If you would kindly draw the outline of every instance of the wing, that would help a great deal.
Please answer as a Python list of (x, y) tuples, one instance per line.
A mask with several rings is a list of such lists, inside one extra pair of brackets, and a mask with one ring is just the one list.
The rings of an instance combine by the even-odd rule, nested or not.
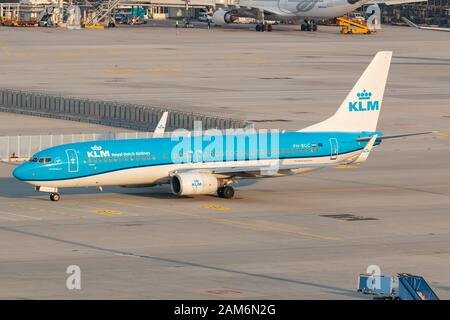
[(171, 173), (172, 174), (186, 172), (196, 172), (207, 173), (217, 175), (224, 177), (239, 177), (243, 178), (256, 177), (264, 177), (273, 176), (279, 173), (286, 174), (295, 173), (290, 170), (307, 169), (319, 169), (327, 167), (334, 167), (351, 163), (355, 159), (354, 155), (351, 160), (347, 159), (343, 161), (330, 163), (304, 164), (306, 163), (292, 164), (282, 164), (282, 161), (274, 160), (265, 164), (257, 166), (251, 165), (240, 165), (228, 167), (213, 167), (191, 168), (183, 170), (177, 170)]

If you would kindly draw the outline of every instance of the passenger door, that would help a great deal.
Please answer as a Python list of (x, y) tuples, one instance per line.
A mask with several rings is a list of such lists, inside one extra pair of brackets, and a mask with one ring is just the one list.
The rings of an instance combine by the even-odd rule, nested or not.
[(78, 156), (76, 150), (72, 149), (67, 149), (66, 152), (67, 157), (68, 161), (68, 172), (77, 172), (79, 171), (79, 167)]
[(338, 155), (338, 142), (336, 138), (331, 138), (329, 139), (330, 143), (330, 160), (336, 160)]

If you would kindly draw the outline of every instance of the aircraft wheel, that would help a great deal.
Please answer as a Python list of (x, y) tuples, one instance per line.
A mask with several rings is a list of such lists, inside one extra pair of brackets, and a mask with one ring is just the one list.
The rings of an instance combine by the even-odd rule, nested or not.
[(272, 31), (272, 26), (273, 25), (269, 24), (267, 26), (267, 31), (270, 32)]
[(317, 31), (318, 30), (318, 26), (315, 24), (313, 24), (312, 27), (312, 31)]
[(50, 200), (56, 202), (60, 200), (60, 195), (57, 193), (53, 193), (51, 194), (50, 195)]
[(307, 26), (304, 24), (302, 24), (300, 29), (302, 30), (300, 31), (306, 31), (307, 30)]
[(221, 187), (219, 189), (218, 187), (217, 194), (218, 196), (222, 198), (224, 197), (223, 190), (225, 188)]
[(222, 192), (223, 196), (222, 197), (226, 199), (230, 199), (234, 197), (235, 192), (233, 188), (230, 186), (226, 186), (222, 188), (224, 189), (223, 190)]
[(255, 30), (259, 32), (259, 31), (263, 31), (260, 29), (262, 29), (260, 24), (257, 24), (255, 28)]

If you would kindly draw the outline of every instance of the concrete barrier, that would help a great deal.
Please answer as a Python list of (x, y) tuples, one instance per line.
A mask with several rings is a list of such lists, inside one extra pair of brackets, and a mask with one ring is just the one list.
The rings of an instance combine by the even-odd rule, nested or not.
[(172, 130), (180, 128), (184, 128), (190, 130), (194, 129), (194, 120), (202, 121), (203, 129), (213, 129), (243, 128), (253, 125), (246, 121), (184, 112), (155, 107), (134, 104), (106, 101), (91, 100), (60, 96), (6, 89), (0, 89), (0, 111), (17, 113), (54, 118), (76, 121), (94, 123), (109, 126), (118, 127), (142, 131), (153, 131), (164, 111), (169, 111), (170, 117), (168, 118), (167, 129)]

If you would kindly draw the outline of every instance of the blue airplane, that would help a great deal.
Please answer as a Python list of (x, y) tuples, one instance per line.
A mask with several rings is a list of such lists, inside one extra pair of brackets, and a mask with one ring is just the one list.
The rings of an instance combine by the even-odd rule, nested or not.
[(392, 52), (378, 52), (334, 115), (326, 120), (296, 132), (260, 131), (242, 129), (232, 132), (181, 133), (168, 138), (159, 134), (147, 139), (115, 140), (66, 144), (46, 149), (37, 153), (27, 162), (16, 168), (13, 173), (14, 177), (33, 185), (37, 191), (48, 192), (52, 201), (58, 201), (60, 197), (59, 189), (71, 187), (90, 187), (117, 186), (132, 187), (170, 184), (173, 193), (181, 196), (215, 194), (223, 198), (232, 198), (235, 194), (232, 184), (241, 179), (285, 176), (303, 173), (327, 167), (333, 167), (346, 164), (358, 164), (366, 161), (373, 147), (385, 139), (425, 133), (414, 133), (391, 136), (384, 136), (376, 130), (392, 55)]

